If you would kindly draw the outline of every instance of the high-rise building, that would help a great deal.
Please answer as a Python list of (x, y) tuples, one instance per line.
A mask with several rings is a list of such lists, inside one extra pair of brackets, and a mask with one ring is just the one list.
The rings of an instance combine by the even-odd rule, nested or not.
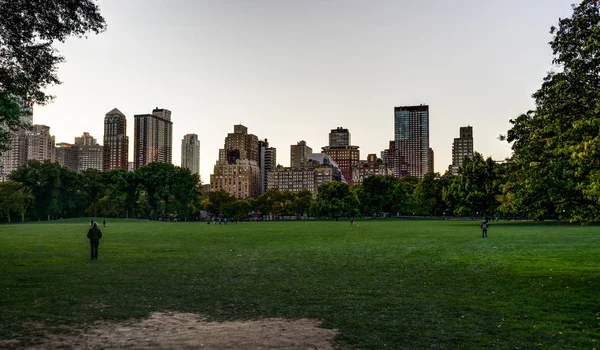
[(341, 171), (345, 180), (350, 187), (354, 185), (352, 176), (353, 168), (358, 166), (360, 161), (360, 155), (359, 146), (354, 146), (350, 145), (350, 131), (339, 126), (338, 128), (332, 129), (329, 135), (329, 146), (322, 147), (322, 152), (329, 155), (331, 158), (337, 165)]
[(55, 162), (55, 137), (50, 135), (50, 127), (43, 125), (33, 125), (31, 130), (27, 131), (27, 160), (36, 160), (43, 162), (47, 160), (51, 162)]
[(267, 189), (267, 176), (268, 172), (274, 170), (276, 166), (276, 148), (270, 147), (267, 138), (263, 141), (261, 140), (258, 142), (259, 146), (259, 165), (261, 176), (261, 193), (264, 193)]
[(353, 182), (355, 185), (363, 183), (364, 179), (370, 176), (393, 176), (393, 170), (384, 163), (382, 159), (377, 158), (376, 154), (369, 154), (366, 161), (362, 159), (358, 167), (353, 168)]
[(433, 173), (435, 172), (434, 167), (434, 152), (432, 148), (429, 148), (428, 153), (428, 163), (429, 161), (428, 170), (429, 173)]
[(126, 116), (116, 108), (114, 108), (105, 115), (104, 127), (103, 163), (102, 167), (104, 171), (119, 169), (128, 170), (128, 153), (129, 147), (126, 123)]
[(459, 132), (459, 138), (454, 138), (452, 150), (452, 165), (449, 167), (452, 174), (456, 175), (459, 173), (459, 169), (463, 164), (464, 158), (467, 157), (472, 158), (474, 154), (473, 137), (473, 130), (471, 126), (464, 127), (460, 127)]
[(312, 153), (312, 148), (306, 145), (306, 141), (302, 140), (295, 145), (290, 145), (290, 168), (301, 168), (307, 166), (308, 160), (308, 155)]
[(281, 191), (287, 191), (296, 193), (306, 189), (310, 192), (316, 200), (318, 193), (318, 186), (323, 183), (328, 183), (334, 181), (342, 181), (341, 171), (328, 155), (320, 153), (312, 154), (307, 154), (307, 161), (305, 166), (299, 167), (285, 167), (279, 166), (268, 173), (268, 189), (277, 189)]
[(56, 162), (60, 165), (67, 168), (72, 171), (78, 171), (79, 168), (78, 163), (78, 151), (77, 147), (73, 144), (66, 143), (57, 143), (56, 145), (55, 154)]
[(2, 153), (0, 157), (0, 181), (8, 180), (8, 176), (19, 167), (27, 163), (28, 155), (27, 149), (28, 145), (27, 138), (27, 130), (23, 129), (11, 133), (10, 149)]
[(152, 111), (152, 114), (146, 114), (134, 115), (134, 156), (135, 170), (143, 166), (155, 162), (172, 163), (172, 130), (171, 111), (157, 108)]
[(210, 187), (212, 191), (224, 190), (239, 198), (255, 197), (261, 193), (262, 186), (261, 181), (261, 174), (259, 166), (259, 145), (257, 135), (247, 134), (247, 128), (242, 125), (234, 125), (234, 133), (229, 133), (225, 139), (224, 148), (219, 151), (219, 159), (215, 164), (213, 173), (210, 178)]
[(102, 171), (103, 167), (103, 146), (99, 145), (96, 139), (91, 136), (88, 132), (84, 132), (81, 137), (75, 137), (75, 146), (77, 150), (78, 156), (78, 171), (84, 171), (88, 169), (94, 169)]
[(186, 134), (182, 140), (181, 153), (181, 168), (185, 168), (189, 170), (193, 174), (199, 174), (200, 158), (200, 142), (197, 134)]
[(27, 135), (33, 121), (33, 110), (31, 106), (24, 102), (22, 98), (17, 97), (16, 100), (21, 110), (20, 123), (22, 126), (19, 130), (10, 132), (9, 150), (0, 153), (0, 181), (8, 180), (9, 174), (20, 166), (26, 164), (28, 155), (27, 147), (28, 147)]
[(395, 133), (394, 142), (394, 146), (399, 152), (399, 163), (394, 171), (397, 176), (411, 175), (420, 178), (429, 171), (429, 105), (420, 105), (418, 106), (403, 106), (394, 108)]

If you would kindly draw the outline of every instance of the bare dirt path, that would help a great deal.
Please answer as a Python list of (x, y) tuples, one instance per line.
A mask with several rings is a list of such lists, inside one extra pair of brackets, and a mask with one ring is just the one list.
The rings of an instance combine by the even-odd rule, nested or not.
[[(266, 319), (230, 322), (205, 322), (199, 314), (185, 313), (153, 313), (147, 319), (126, 321), (121, 323), (97, 322), (85, 332), (75, 332), (65, 335), (50, 335), (35, 346), (25, 347), (27, 349), (54, 349), (58, 348), (77, 349), (238, 349), (288, 349), (292, 350), (309, 349), (333, 349), (333, 340), (337, 332), (333, 330), (318, 328), (319, 321), (304, 319), (294, 320), (280, 319)], [(21, 348), (14, 342), (0, 342), (0, 348)]]

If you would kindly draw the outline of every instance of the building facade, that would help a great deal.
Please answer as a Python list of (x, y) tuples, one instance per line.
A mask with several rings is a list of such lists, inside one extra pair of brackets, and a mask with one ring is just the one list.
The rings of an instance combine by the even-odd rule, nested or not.
[(185, 134), (182, 140), (181, 153), (181, 168), (189, 169), (192, 174), (199, 174), (200, 160), (200, 142), (197, 134)]
[(473, 130), (471, 126), (465, 127), (460, 127), (459, 132), (459, 138), (454, 138), (452, 150), (452, 163), (449, 169), (453, 175), (458, 175), (460, 167), (463, 165), (464, 159), (466, 157), (473, 158), (474, 154), (473, 135)]
[(16, 97), (16, 100), (21, 110), (20, 122), (22, 126), (19, 130), (10, 132), (9, 150), (0, 153), (0, 181), (8, 180), (10, 173), (19, 167), (27, 163), (28, 152), (27, 148), (28, 144), (27, 136), (33, 122), (33, 108), (25, 102), (22, 98)]
[(74, 144), (64, 143), (57, 143), (56, 145), (55, 154), (56, 162), (60, 165), (67, 168), (72, 171), (78, 171), (79, 168), (78, 163), (78, 153), (77, 148)]
[(429, 151), (429, 105), (420, 105), (418, 106), (403, 106), (394, 108), (394, 146), (398, 151), (399, 162), (394, 170), (395, 174), (400, 177), (410, 175), (422, 178), (426, 173), (430, 172)]
[(268, 173), (276, 168), (276, 148), (270, 147), (267, 138), (263, 141), (261, 140), (258, 142), (259, 146), (259, 165), (261, 176), (261, 193), (264, 193), (267, 189), (267, 179)]
[(50, 127), (43, 125), (33, 125), (31, 130), (27, 131), (27, 160), (36, 160), (42, 162), (47, 160), (51, 162), (55, 162), (55, 137), (50, 134)]
[(103, 146), (99, 145), (96, 139), (87, 132), (84, 132), (81, 137), (75, 137), (75, 148), (77, 149), (78, 157), (78, 171), (84, 171), (88, 169), (94, 169), (102, 171), (103, 169)]
[(351, 138), (349, 130), (339, 127), (335, 129), (332, 129), (329, 135), (329, 146), (322, 147), (322, 152), (329, 155), (339, 168), (340, 169), (345, 180), (349, 186), (353, 186), (353, 168), (358, 167), (360, 160), (360, 155), (359, 146), (354, 146), (350, 145)]
[(353, 182), (355, 185), (359, 185), (363, 183), (364, 179), (370, 176), (393, 176), (393, 170), (384, 163), (382, 159), (377, 158), (376, 154), (369, 154), (366, 160), (361, 160), (359, 166), (353, 169)]
[(306, 141), (302, 140), (295, 145), (290, 145), (290, 168), (301, 168), (307, 166), (308, 162), (308, 155), (312, 153), (312, 148), (306, 145)]
[(210, 177), (210, 187), (212, 191), (224, 190), (230, 193), (237, 198), (246, 198), (258, 196), (262, 191), (261, 174), (259, 166), (259, 145), (257, 135), (247, 134), (247, 127), (240, 125), (234, 125), (234, 133), (229, 133), (225, 139), (224, 148), (219, 151), (219, 159), (215, 164), (213, 173)]
[(268, 173), (268, 189), (277, 189), (281, 191), (287, 191), (296, 193), (305, 190), (309, 191), (316, 200), (318, 193), (318, 188), (320, 184), (327, 183), (334, 181), (341, 181), (342, 178), (341, 171), (328, 155), (316, 153), (307, 155), (308, 160), (306, 165), (301, 167), (286, 167), (278, 166), (275, 170)]
[(429, 164), (428, 167), (428, 171), (429, 173), (433, 173), (435, 172), (434, 167), (435, 163), (434, 162), (435, 158), (434, 156), (434, 152), (432, 148), (429, 148), (428, 153), (428, 160)]
[(114, 108), (105, 115), (104, 125), (103, 152), (103, 162), (102, 169), (105, 171), (118, 169), (128, 170), (128, 155), (129, 145), (127, 133), (127, 129), (126, 116), (116, 108)]
[(172, 131), (171, 110), (155, 108), (151, 114), (146, 114), (134, 115), (134, 159), (135, 169), (138, 169), (153, 162), (157, 162), (172, 163)]

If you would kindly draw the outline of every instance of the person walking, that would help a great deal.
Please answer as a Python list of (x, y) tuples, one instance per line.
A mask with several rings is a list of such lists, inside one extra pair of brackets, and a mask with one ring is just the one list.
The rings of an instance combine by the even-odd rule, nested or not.
[(103, 227), (106, 227), (106, 220), (104, 217), (103, 222)]
[(487, 231), (489, 224), (486, 218), (484, 218), (480, 225), (480, 227), (482, 231), (482, 238), (487, 238), (488, 236)]
[(99, 241), (102, 237), (102, 233), (96, 222), (94, 222), (92, 227), (88, 230), (87, 237), (88, 237), (90, 241), (91, 251), (91, 260), (98, 259), (98, 255)]

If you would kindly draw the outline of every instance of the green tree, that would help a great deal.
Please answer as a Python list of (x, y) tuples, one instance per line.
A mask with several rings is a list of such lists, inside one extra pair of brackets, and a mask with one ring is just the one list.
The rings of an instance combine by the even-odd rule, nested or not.
[(208, 196), (202, 200), (202, 204), (205, 210), (209, 213), (214, 217), (217, 217), (223, 214), (225, 206), (236, 201), (235, 196), (223, 190), (209, 192)]
[(48, 162), (42, 163), (31, 159), (27, 164), (18, 168), (10, 174), (10, 179), (21, 183), (30, 190), (35, 199), (34, 204), (35, 215), (40, 219), (45, 216), (50, 220), (51, 216), (56, 215), (60, 209), (59, 204), (60, 188), (61, 184), (60, 180), (61, 168), (57, 163), (52, 163)]
[(540, 89), (532, 95), (537, 107), (511, 121), (512, 127), (506, 135), (506, 140), (512, 143), (513, 155), (509, 169), (510, 176), (504, 189), (502, 208), (505, 212), (519, 211), (532, 218), (557, 217), (575, 222), (587, 223), (600, 221), (600, 102), (600, 3), (596, 0), (584, 0), (578, 5), (573, 7), (573, 17), (559, 20), (558, 27), (552, 27), (550, 32), (555, 35), (550, 44), (554, 54), (553, 63), (558, 68), (548, 73)]
[(100, 199), (104, 194), (105, 188), (105, 181), (106, 177), (101, 175), (103, 173), (96, 169), (87, 169), (82, 172), (83, 187), (82, 189), (87, 195), (89, 206), (88, 210), (94, 217), (98, 216), (97, 204)]
[(11, 214), (16, 213), (20, 215), (22, 223), (25, 221), (25, 215), (27, 210), (33, 201), (33, 197), (30, 192), (23, 184), (10, 180), (8, 181), (0, 182), (0, 212), (6, 217), (8, 222), (11, 223)]
[(452, 208), (455, 215), (460, 216), (482, 216), (493, 215), (499, 204), (497, 200), (500, 190), (500, 186), (497, 180), (497, 172), (495, 162), (490, 158), (484, 159), (482, 155), (476, 152), (472, 159), (465, 156), (463, 164), (459, 170), (459, 175), (454, 177), (452, 183), (447, 187), (443, 189), (443, 198), (447, 205)]
[(369, 176), (363, 181), (362, 185), (357, 187), (356, 190), (360, 204), (361, 212), (365, 215), (374, 216), (380, 213), (393, 213), (394, 208), (404, 202), (406, 198), (403, 188), (399, 184), (399, 179), (392, 176)]
[(105, 22), (99, 11), (98, 7), (92, 0), (0, 0), (0, 151), (7, 149), (7, 133), (21, 126), (20, 116), (27, 112), (27, 108), (21, 108), (15, 97), (19, 98), (27, 105), (47, 103), (53, 98), (45, 93), (47, 86), (60, 83), (56, 74), (58, 65), (65, 60), (52, 45), (57, 42), (64, 42), (69, 36), (84, 37), (88, 32), (99, 33), (105, 29)]
[(359, 201), (356, 192), (352, 191), (346, 183), (334, 181), (332, 182), (319, 185), (317, 200), (314, 209), (319, 216), (326, 216), (335, 218), (337, 222), (339, 217), (345, 216), (348, 217), (356, 217), (359, 213)]
[(418, 182), (414, 190), (413, 196), (417, 214), (424, 215), (437, 215), (443, 213), (443, 205), (441, 182), (441, 178), (439, 173), (428, 173), (424, 175), (423, 179)]
[(310, 208), (311, 203), (313, 200), (311, 192), (307, 190), (303, 190), (295, 194), (294, 201), (293, 205), (295, 213), (299, 216), (303, 216), (307, 214)]

